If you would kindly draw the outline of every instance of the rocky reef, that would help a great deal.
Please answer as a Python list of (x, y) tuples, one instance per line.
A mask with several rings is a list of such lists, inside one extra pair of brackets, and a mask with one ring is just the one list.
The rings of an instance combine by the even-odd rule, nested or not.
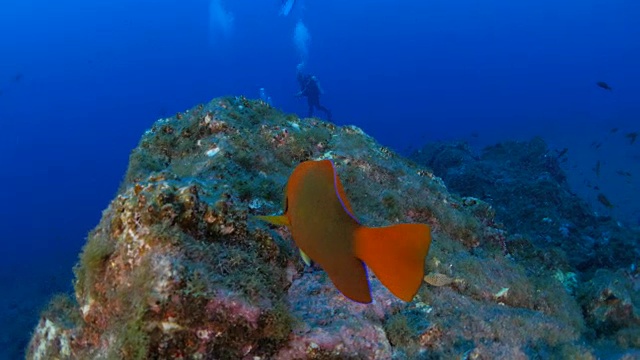
[[(593, 338), (616, 342), (623, 356), (637, 345), (637, 328), (620, 319), (624, 316), (637, 316), (637, 290), (631, 280), (616, 287), (603, 287), (617, 272), (596, 272), (590, 283), (577, 280), (571, 271), (581, 263), (538, 249), (534, 238), (510, 231), (509, 219), (496, 220), (501, 211), (478, 197), (462, 197), (448, 191), (444, 181), (427, 168), (400, 157), (356, 128), (286, 115), (264, 103), (241, 98), (220, 98), (167, 119), (160, 119), (144, 135), (132, 154), (126, 176), (114, 200), (109, 204), (96, 228), (91, 232), (75, 266), (74, 295), (57, 295), (42, 314), (29, 345), (27, 359), (405, 359), (465, 358), (469, 359), (596, 358), (596, 349), (584, 341)], [(287, 231), (256, 220), (253, 216), (282, 212), (283, 187), (296, 164), (309, 159), (332, 159), (356, 214), (365, 225), (378, 226), (402, 222), (426, 222), (433, 230), (433, 243), (425, 264), (427, 279), (412, 303), (399, 301), (370, 274), (373, 304), (365, 305), (352, 302), (337, 291), (321, 268), (304, 266)]]
[(431, 169), (444, 180), (450, 191), (459, 195), (479, 197), (491, 203), (496, 211), (496, 221), (503, 224), (509, 234), (506, 243), (509, 252), (515, 260), (531, 269), (537, 267), (557, 269), (554, 276), (575, 297), (583, 312), (587, 326), (585, 338), (598, 348), (639, 348), (640, 330), (640, 273), (637, 268), (640, 263), (640, 230), (622, 225), (610, 216), (602, 215), (571, 191), (562, 168), (563, 157), (567, 151), (551, 151), (543, 140), (538, 137), (525, 142), (509, 141), (486, 147), (478, 155), (464, 142), (428, 144), (411, 155), (412, 160)]

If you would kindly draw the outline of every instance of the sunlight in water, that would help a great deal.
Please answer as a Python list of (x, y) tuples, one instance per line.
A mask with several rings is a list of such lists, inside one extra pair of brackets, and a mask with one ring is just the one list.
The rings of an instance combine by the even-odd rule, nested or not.
[(311, 38), (309, 32), (307, 28), (301, 20), (299, 20), (296, 25), (294, 32), (294, 41), (299, 57), (302, 62), (306, 62), (308, 55), (310, 42)]
[(210, 45), (215, 45), (221, 41), (229, 37), (233, 29), (234, 18), (232, 14), (223, 7), (222, 0), (211, 0), (209, 7), (209, 41)]

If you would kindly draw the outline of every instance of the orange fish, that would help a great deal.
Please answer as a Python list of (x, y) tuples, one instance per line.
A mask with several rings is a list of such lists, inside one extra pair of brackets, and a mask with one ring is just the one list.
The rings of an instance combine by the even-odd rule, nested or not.
[(405, 301), (411, 301), (420, 288), (424, 274), (424, 264), (431, 242), (430, 228), (424, 224), (401, 224), (377, 228), (363, 226), (356, 218), (332, 162), (328, 160), (306, 161), (297, 166), (290, 177), (286, 188), (284, 216), (258, 216), (259, 219), (277, 225), (289, 226), (293, 238), (307, 264), (312, 260), (323, 268), (338, 290), (348, 298), (359, 303), (370, 303), (372, 299), (365, 264), (371, 269), (381, 282), (385, 286), (396, 296)]

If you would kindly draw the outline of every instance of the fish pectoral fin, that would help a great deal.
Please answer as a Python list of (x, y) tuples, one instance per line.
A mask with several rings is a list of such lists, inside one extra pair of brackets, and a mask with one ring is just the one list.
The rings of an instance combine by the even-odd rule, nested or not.
[(283, 215), (279, 215), (281, 216), (256, 216), (257, 219), (264, 221), (277, 226), (286, 226), (290, 225), (287, 217)]
[(307, 266), (311, 266), (311, 258), (301, 249), (299, 249), (300, 255), (302, 259)]
[(386, 287), (396, 296), (405, 301), (411, 301), (418, 291), (423, 281), (425, 259), (429, 249), (431, 240), (430, 229), (426, 224), (399, 224), (391, 226), (378, 228), (361, 227), (356, 230), (354, 242), (354, 250), (355, 256), (363, 261), (374, 273), (382, 283)]

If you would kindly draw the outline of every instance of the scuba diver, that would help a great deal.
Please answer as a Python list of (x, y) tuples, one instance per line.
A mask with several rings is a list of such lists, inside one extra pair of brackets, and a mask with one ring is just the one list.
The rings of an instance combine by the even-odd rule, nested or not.
[(303, 72), (304, 62), (297, 65), (296, 77), (300, 87), (300, 91), (296, 95), (296, 97), (307, 97), (308, 105), (308, 117), (312, 117), (314, 108), (316, 108), (326, 113), (328, 121), (332, 121), (332, 115), (330, 110), (320, 104), (320, 95), (324, 93), (316, 77), (310, 74), (304, 74)]

